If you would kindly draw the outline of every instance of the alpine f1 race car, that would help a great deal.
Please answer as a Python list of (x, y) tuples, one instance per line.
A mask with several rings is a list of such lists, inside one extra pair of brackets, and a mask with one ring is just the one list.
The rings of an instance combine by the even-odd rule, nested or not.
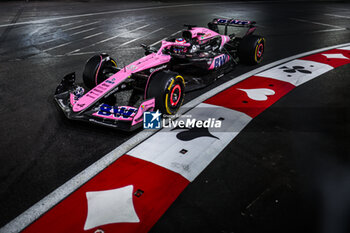
[[(55, 91), (54, 98), (68, 119), (85, 121), (129, 131), (142, 126), (144, 112), (158, 110), (165, 115), (172, 115), (176, 113), (184, 101), (184, 93), (204, 87), (212, 83), (234, 68), (238, 63), (257, 64), (261, 62), (265, 47), (265, 40), (262, 36), (252, 35), (256, 29), (255, 22), (230, 19), (215, 19), (208, 24), (208, 28), (186, 25), (181, 38), (172, 38), (162, 41), (159, 50), (149, 46), (141, 45), (145, 50), (145, 56), (122, 68), (118, 68), (115, 59), (104, 53), (92, 57), (87, 61), (83, 73), (83, 79), (85, 90), (81, 85), (77, 85), (75, 81), (75, 73), (71, 73), (65, 76)], [(236, 27), (248, 28), (242, 37), (238, 37), (233, 33), (229, 34), (228, 29), (239, 29)], [(221, 34), (218, 29), (223, 30)]]

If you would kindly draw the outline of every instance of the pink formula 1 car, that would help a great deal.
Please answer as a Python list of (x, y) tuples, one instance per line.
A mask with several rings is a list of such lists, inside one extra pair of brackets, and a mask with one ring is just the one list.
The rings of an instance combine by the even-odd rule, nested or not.
[[(208, 24), (208, 28), (186, 25), (181, 38), (173, 38), (162, 42), (159, 50), (143, 45), (146, 56), (122, 68), (118, 68), (115, 60), (106, 54), (95, 55), (87, 61), (83, 74), (83, 79), (86, 90), (75, 83), (75, 72), (65, 76), (56, 90), (54, 98), (64, 113), (69, 119), (87, 121), (124, 130), (134, 130), (142, 125), (144, 112), (158, 109), (164, 114), (171, 115), (176, 113), (184, 101), (184, 93), (190, 91), (205, 87), (231, 70), (240, 62), (251, 64), (258, 64), (262, 59), (264, 51), (265, 38), (253, 34), (256, 28), (255, 22), (230, 19), (215, 19)], [(241, 37), (237, 37), (234, 33), (228, 34), (228, 28), (245, 27), (249, 30)], [(225, 33), (219, 34), (219, 29), (223, 28)]]

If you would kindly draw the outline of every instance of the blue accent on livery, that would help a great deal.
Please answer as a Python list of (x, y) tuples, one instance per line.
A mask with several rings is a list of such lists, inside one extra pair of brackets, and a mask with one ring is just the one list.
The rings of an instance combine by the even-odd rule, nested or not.
[(229, 56), (226, 54), (222, 54), (224, 55), (221, 55), (215, 58), (214, 61), (214, 69), (219, 67), (223, 65), (229, 60)]
[(238, 25), (247, 25), (251, 24), (251, 21), (241, 20), (232, 20), (222, 19), (218, 19), (217, 22), (219, 24)]
[[(121, 117), (126, 119), (130, 117), (132, 114), (136, 113), (137, 109), (124, 107), (110, 106), (108, 104), (104, 104), (100, 106), (100, 110), (98, 112), (99, 115), (109, 116), (113, 113), (114, 117)], [(113, 112), (112, 110), (113, 108)]]
[(112, 107), (106, 104), (104, 104), (100, 106), (100, 110), (98, 112), (99, 116), (100, 115), (108, 116), (111, 115), (111, 111)]
[(114, 84), (115, 82), (108, 80), (106, 80), (105, 83), (107, 83)]

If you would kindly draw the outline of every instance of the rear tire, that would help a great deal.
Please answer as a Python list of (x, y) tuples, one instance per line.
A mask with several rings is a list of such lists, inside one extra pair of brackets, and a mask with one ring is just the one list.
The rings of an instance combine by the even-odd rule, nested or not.
[(239, 56), (241, 62), (251, 65), (258, 64), (262, 61), (263, 56), (265, 48), (265, 40), (266, 39), (261, 36), (255, 35), (250, 35), (242, 38), (239, 45), (238, 50), (238, 58)]
[(87, 87), (91, 89), (93, 88), (108, 78), (107, 74), (110, 73), (115, 73), (112, 67), (116, 67), (116, 63), (114, 59), (112, 58), (107, 54), (99, 54), (101, 55), (96, 55), (90, 58), (87, 62), (84, 69), (83, 74), (83, 79), (84, 83)]
[(174, 115), (178, 110), (182, 104), (184, 99), (185, 82), (183, 77), (177, 73), (169, 71), (160, 71), (152, 76), (147, 91), (147, 98), (155, 98), (155, 108), (160, 110), (163, 114)]

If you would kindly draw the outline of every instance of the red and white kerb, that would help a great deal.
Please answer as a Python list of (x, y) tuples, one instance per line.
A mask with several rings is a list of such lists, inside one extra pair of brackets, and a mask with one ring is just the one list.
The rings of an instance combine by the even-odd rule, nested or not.
[[(198, 137), (191, 140), (178, 140), (178, 130), (169, 131), (162, 129), (117, 160), (25, 229), (25, 233), (49, 232), (53, 233), (74, 232), (96, 232), (141, 233), (149, 231), (161, 216), (187, 185), (197, 177), (205, 168), (238, 134), (251, 120), (286, 94), (296, 87), (325, 73), (337, 67), (350, 63), (350, 46), (322, 52), (288, 62), (250, 77), (208, 99), (186, 113), (199, 120), (214, 118), (222, 120), (222, 129), (219, 133), (211, 130), (210, 134), (214, 137)], [(175, 86), (171, 93), (171, 105), (175, 106), (180, 98), (175, 99), (175, 94), (181, 96), (180, 87)]]

